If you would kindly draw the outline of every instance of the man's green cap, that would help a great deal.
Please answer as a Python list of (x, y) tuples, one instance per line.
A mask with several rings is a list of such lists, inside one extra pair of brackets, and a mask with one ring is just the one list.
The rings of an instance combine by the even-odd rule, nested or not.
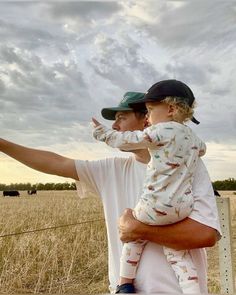
[(123, 99), (122, 99), (117, 107), (103, 108), (101, 111), (102, 117), (108, 120), (115, 120), (115, 116), (118, 111), (132, 111), (137, 110), (141, 112), (143, 111), (144, 112), (146, 111), (145, 104), (140, 105), (138, 109), (132, 107), (132, 108), (128, 105), (131, 103), (137, 103), (144, 98), (145, 93), (135, 92), (126, 92), (123, 97)]

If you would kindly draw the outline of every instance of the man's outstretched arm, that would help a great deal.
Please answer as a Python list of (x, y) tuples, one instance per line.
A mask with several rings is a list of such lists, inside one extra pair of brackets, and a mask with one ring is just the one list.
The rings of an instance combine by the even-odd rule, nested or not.
[(79, 181), (78, 177), (73, 159), (67, 158), (51, 152), (34, 149), (22, 146), (5, 140), (0, 138), (0, 151), (22, 163), (31, 168), (39, 171), (44, 173), (56, 175), (71, 178)]
[(214, 246), (218, 239), (218, 235), (215, 229), (200, 223), (192, 219), (187, 218), (180, 222), (171, 225), (159, 226), (152, 226), (144, 224), (137, 220), (133, 217), (131, 209), (126, 209), (124, 213), (120, 218), (119, 223), (120, 238), (123, 242), (127, 242), (141, 239), (146, 240), (165, 246), (178, 250), (191, 250), (189, 249), (208, 247)]

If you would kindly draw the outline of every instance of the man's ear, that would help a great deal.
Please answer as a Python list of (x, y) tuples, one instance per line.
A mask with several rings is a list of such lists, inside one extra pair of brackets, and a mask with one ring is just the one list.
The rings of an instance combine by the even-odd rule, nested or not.
[(144, 128), (146, 128), (150, 126), (150, 124), (149, 124), (147, 115), (146, 114), (144, 121)]

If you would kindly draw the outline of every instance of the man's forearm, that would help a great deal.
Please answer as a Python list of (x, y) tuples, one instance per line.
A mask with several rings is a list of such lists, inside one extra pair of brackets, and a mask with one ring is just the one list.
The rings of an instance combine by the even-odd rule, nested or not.
[(214, 245), (216, 241), (215, 231), (214, 229), (201, 224), (189, 218), (188, 218), (180, 222), (172, 225), (160, 226), (150, 226), (144, 225), (144, 227), (140, 226), (140, 238), (160, 244), (178, 250), (200, 248), (205, 247), (209, 247)]
[(120, 237), (122, 241), (127, 242), (132, 240), (136, 240), (141, 239), (146, 240), (165, 246), (178, 250), (199, 248), (206, 247), (210, 247), (214, 245), (217, 240), (217, 231), (212, 228), (202, 224), (189, 218), (177, 223), (171, 225), (161, 226), (153, 226), (147, 225), (138, 221), (133, 218), (131, 211), (127, 211), (121, 218), (120, 223)]
[(5, 140), (0, 139), (0, 151), (22, 163), (31, 168), (45, 173), (77, 179), (77, 174), (75, 169), (73, 160), (59, 155), (51, 152), (34, 149), (25, 147)]

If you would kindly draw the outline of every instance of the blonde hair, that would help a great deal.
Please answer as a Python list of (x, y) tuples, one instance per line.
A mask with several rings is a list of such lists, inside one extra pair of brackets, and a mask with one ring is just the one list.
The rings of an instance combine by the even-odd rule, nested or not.
[(173, 120), (177, 122), (182, 123), (186, 122), (192, 119), (194, 111), (195, 103), (192, 104), (192, 106), (189, 106), (188, 103), (185, 98), (178, 97), (172, 96), (168, 96), (162, 101), (174, 107), (176, 111), (173, 114)]

